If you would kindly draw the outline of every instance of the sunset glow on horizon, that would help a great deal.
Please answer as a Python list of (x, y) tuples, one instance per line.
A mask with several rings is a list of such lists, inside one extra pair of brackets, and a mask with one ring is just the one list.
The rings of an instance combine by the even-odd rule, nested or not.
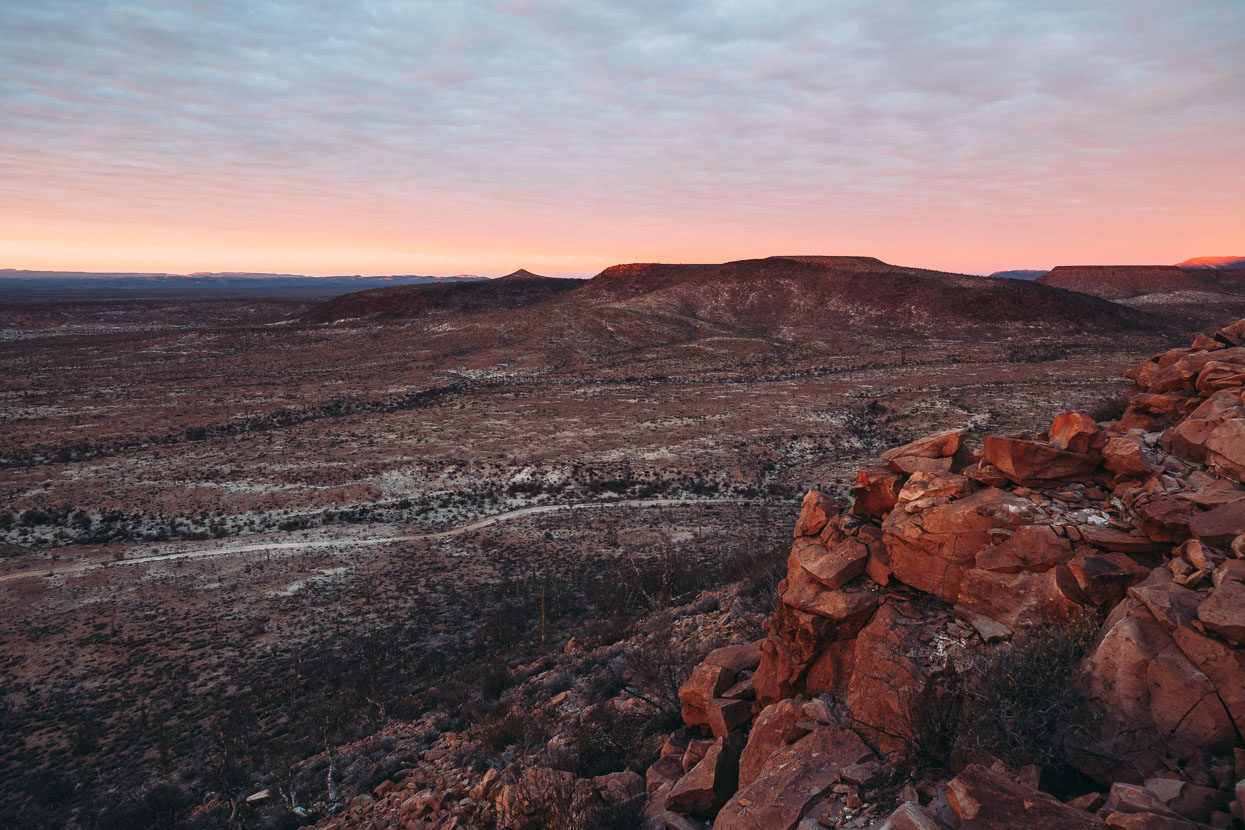
[(867, 255), (900, 264), (971, 273), (1072, 264), (1168, 264), (1196, 256), (1245, 255), (1245, 5), (1235, 0), (1068, 2), (823, 2), (763, 3), (555, 2), (161, 3), (126, 0), (29, 3), (0, 0), (0, 269), (160, 272), (234, 271), (314, 274), (503, 274), (519, 268), (556, 276), (589, 276), (619, 261), (713, 262), (778, 254)]

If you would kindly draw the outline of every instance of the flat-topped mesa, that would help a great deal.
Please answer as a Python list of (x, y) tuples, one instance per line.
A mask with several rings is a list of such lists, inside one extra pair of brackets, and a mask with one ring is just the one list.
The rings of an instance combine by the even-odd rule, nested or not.
[[(934, 815), (959, 828), (1053, 826), (1106, 828), (1113, 815), (1161, 813), (1171, 820), (1232, 822), (1226, 811), (1245, 751), (1245, 323), (1243, 319), (1185, 347), (1158, 354), (1126, 374), (1136, 382), (1127, 411), (1119, 421), (1098, 423), (1083, 413), (1065, 412), (1041, 435), (986, 436), (980, 451), (967, 447), (968, 429), (947, 429), (883, 453), (879, 463), (860, 472), (850, 507), (814, 490), (804, 496), (777, 605), (763, 640), (732, 655), (711, 654), (682, 689), (686, 727), (670, 739), (678, 746), (701, 737), (722, 747), (686, 787), (676, 775), (650, 771), (650, 814), (671, 816), (669, 795), (704, 779), (715, 782), (711, 797), (696, 802), (697, 814), (718, 829), (797, 826), (805, 816), (839, 815), (919, 748), (925, 717), (962, 705), (944, 678), (958, 675), (963, 656), (1012, 639), (1023, 649), (1031, 633), (1062, 620), (1104, 619), (1083, 660), (1078, 688), (1104, 713), (1068, 760), (1110, 794), (1065, 805), (1037, 790), (1038, 773), (969, 766), (953, 782), (941, 807), (904, 804), (887, 827), (938, 827)], [(1105, 802), (1099, 817), (1076, 807)]]
[(1038, 283), (1114, 300), (1150, 294), (1186, 291), (1217, 291), (1217, 284), (1204, 273), (1194, 270), (1187, 270), (1175, 265), (1133, 265), (1099, 266), (1057, 266), (1037, 279)]

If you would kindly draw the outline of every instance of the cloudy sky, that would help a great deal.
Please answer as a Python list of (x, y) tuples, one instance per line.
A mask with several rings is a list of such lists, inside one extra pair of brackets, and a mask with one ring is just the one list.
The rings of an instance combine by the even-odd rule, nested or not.
[(779, 253), (867, 254), (894, 262), (970, 272), (1079, 263), (1173, 262), (1197, 255), (1245, 254), (1245, 3), (1240, 0), (818, 0), (549, 0), (332, 0), (0, 0), (0, 267), (99, 270), (260, 270), (311, 273), (503, 273), (519, 267), (560, 275), (586, 275), (623, 261), (714, 261)]

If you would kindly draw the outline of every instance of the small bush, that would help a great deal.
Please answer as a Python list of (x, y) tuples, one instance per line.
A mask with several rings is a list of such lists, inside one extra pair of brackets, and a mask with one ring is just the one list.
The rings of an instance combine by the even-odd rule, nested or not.
[(1099, 626), (1093, 616), (1086, 616), (1018, 634), (1015, 641), (970, 652), (960, 664), (960, 694), (964, 704), (956, 731), (959, 748), (985, 751), (1016, 767), (1036, 764), (1047, 775), (1062, 775), (1067, 768), (1067, 751), (1074, 732), (1086, 726), (1091, 716), (1085, 698), (1079, 693), (1080, 663)]
[(1112, 395), (1101, 397), (1086, 408), (1086, 412), (1095, 422), (1113, 422), (1122, 417), (1129, 404), (1129, 397), (1127, 393), (1122, 392)]

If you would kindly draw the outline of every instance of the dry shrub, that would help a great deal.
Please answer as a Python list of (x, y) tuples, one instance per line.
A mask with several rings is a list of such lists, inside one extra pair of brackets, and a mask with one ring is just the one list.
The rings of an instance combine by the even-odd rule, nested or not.
[(1066, 771), (1069, 747), (1080, 738), (1093, 716), (1083, 693), (1081, 662), (1098, 629), (1096, 618), (1088, 615), (1019, 633), (1012, 642), (970, 651), (959, 664), (959, 682), (963, 708), (957, 727), (957, 747), (986, 752), (1018, 768), (1032, 763), (1049, 775), (1059, 775)]

